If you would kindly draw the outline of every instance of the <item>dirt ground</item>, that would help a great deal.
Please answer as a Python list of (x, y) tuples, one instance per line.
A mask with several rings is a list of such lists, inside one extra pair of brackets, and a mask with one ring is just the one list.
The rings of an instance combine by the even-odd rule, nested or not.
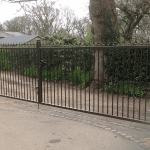
[[(52, 81), (44, 81), (43, 79), (42, 84), (42, 102), (55, 105), (64, 106), (77, 109), (85, 110), (93, 112), (98, 112), (111, 115), (117, 116), (117, 107), (118, 109), (118, 116), (128, 117), (127, 116), (128, 113), (130, 118), (138, 119), (140, 113), (140, 119), (144, 121), (145, 113), (145, 105), (146, 107), (146, 120), (150, 122), (150, 99), (148, 99), (136, 97), (135, 98), (129, 97), (129, 101), (127, 96), (118, 95), (118, 108), (117, 105), (117, 94), (113, 94), (115, 95), (109, 93), (105, 90), (104, 92), (99, 92), (99, 97), (97, 93), (93, 93), (91, 88), (90, 91), (90, 95), (89, 92), (89, 87), (85, 89), (86, 88), (81, 88), (70, 85), (66, 83), (62, 83), (62, 87), (60, 83), (55, 83)], [(2, 95), (6, 95), (12, 97), (16, 97), (21, 99), (25, 99), (33, 101), (38, 101), (38, 99), (35, 88), (36, 87), (38, 86), (38, 80), (35, 78), (28, 77), (18, 74), (15, 75), (15, 72), (6, 71), (5, 75), (5, 71), (1, 71), (0, 74), (0, 94)], [(134, 107), (134, 111), (133, 110), (133, 105)], [(135, 106), (134, 106), (134, 102), (135, 102)]]

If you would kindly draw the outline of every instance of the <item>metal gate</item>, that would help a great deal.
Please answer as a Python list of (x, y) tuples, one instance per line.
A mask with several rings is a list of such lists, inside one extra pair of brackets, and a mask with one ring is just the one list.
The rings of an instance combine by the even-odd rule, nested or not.
[[(78, 111), (86, 113), (91, 113), (97, 115), (101, 115), (109, 117), (115, 118), (132, 121), (148, 124), (150, 124), (150, 99), (138, 98), (135, 97), (133, 98), (126, 96), (122, 96), (118, 97), (118, 94), (111, 94), (106, 91), (95, 93), (91, 93), (89, 87), (85, 88), (74, 86), (70, 86), (70, 82), (63, 82), (58, 81), (57, 84), (53, 81), (49, 81), (47, 76), (47, 81), (43, 80), (42, 76), (43, 66), (47, 66), (46, 65), (48, 61), (41, 60), (41, 50), (45, 47), (41, 47), (41, 42), (37, 40), (36, 48), (29, 48), (35, 50), (38, 55), (37, 64), (33, 65), (37, 65), (38, 78), (34, 78), (32, 72), (32, 76), (30, 79), (30, 72), (28, 77), (19, 75), (19, 69), (17, 75), (16, 71), (12, 73), (11, 71), (1, 69), (0, 71), (1, 83), (0, 88), (1, 86), (0, 95), (2, 96), (19, 99), (20, 100), (24, 100), (30, 102), (38, 103), (38, 110), (39, 108), (39, 104), (41, 104), (53, 106), (71, 110)], [(6, 62), (8, 69), (9, 60), (2, 59), (1, 58), (2, 62)], [(28, 48), (13, 48), (18, 50), (23, 49), (29, 52)], [(14, 75), (16, 80), (13, 79), (12, 83), (9, 82)], [(7, 75), (10, 75), (10, 80), (8, 79)], [(20, 95), (24, 95), (24, 98), (21, 98)], [(51, 48), (47, 48), (46, 48), (49, 52)], [(55, 85), (57, 85), (57, 90), (55, 90)], [(10, 84), (13, 88), (9, 89)], [(57, 71), (57, 80), (58, 78), (58, 69)], [(16, 92), (15, 90), (14, 86), (16, 86)], [(23, 87), (24, 87), (24, 91), (22, 92)], [(13, 49), (12, 47), (7, 49)], [(43, 55), (49, 55), (48, 53)], [(23, 84), (22, 81), (26, 81)], [(25, 99), (25, 95), (28, 97)], [(2, 50), (1, 53), (2, 55)], [(75, 96), (75, 101), (74, 99)]]

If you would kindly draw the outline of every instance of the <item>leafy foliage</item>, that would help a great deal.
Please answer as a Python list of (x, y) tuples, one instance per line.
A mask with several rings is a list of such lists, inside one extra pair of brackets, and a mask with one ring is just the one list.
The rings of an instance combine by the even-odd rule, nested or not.
[(93, 35), (91, 31), (91, 26), (89, 24), (89, 28), (88, 28), (86, 37), (83, 39), (87, 44), (90, 43), (90, 45), (94, 46), (93, 45), (93, 39), (92, 41)]

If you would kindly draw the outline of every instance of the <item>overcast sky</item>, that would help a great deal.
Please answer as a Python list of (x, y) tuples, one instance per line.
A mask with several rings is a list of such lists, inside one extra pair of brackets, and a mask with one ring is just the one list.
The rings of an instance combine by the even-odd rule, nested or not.
[[(74, 10), (75, 15), (80, 18), (87, 16), (88, 12), (89, 0), (74, 0), (76, 1), (68, 0), (48, 0), (51, 1), (55, 1), (56, 3), (54, 4), (54, 8), (58, 8), (68, 6), (70, 9)], [(16, 3), (1, 2), (3, 3), (0, 6), (0, 23), (3, 24), (3, 22), (8, 20), (12, 19), (17, 16), (23, 16), (24, 12), (22, 9), (20, 12), (16, 13), (18, 9), (19, 11), (21, 7), (20, 4)], [(37, 2), (27, 2), (23, 4), (27, 4), (31, 6), (29, 7), (32, 8), (30, 7), (36, 3)], [(41, 0), (36, 1), (39, 3), (40, 1)]]
[[(67, 6), (72, 10), (74, 11), (76, 17), (77, 16), (79, 18), (88, 17), (89, 19), (89, 6), (90, 0), (45, 0), (48, 1), (54, 1), (56, 2), (53, 7), (56, 8), (58, 8), (60, 11), (60, 18), (61, 16), (61, 12), (60, 7), (61, 7), (65, 8), (63, 7)], [(15, 17), (19, 16), (23, 16), (24, 12), (23, 9), (19, 12), (17, 12), (18, 9), (19, 11), (21, 7), (20, 4), (16, 3), (14, 3), (2, 2), (0, 5), (0, 22), (2, 25), (4, 21), (10, 20), (14, 18)], [(34, 6), (36, 2), (25, 2), (27, 3), (23, 3), (26, 4), (30, 5), (30, 9), (33, 4)], [(40, 0), (36, 1), (38, 2), (38, 3), (42, 1)]]

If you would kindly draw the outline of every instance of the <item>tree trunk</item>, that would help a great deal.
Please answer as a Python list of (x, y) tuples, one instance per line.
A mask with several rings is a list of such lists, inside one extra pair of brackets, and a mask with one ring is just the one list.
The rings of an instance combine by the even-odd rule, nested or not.
[[(117, 20), (116, 6), (114, 0), (90, 0), (89, 13), (90, 11), (90, 18), (92, 22), (91, 31), (93, 34), (93, 40), (94, 46), (98, 46), (98, 42), (101, 46), (103, 44), (103, 40), (107, 42), (108, 38), (104, 38), (103, 34), (102, 36), (102, 32), (103, 30), (105, 32), (107, 31), (109, 32), (110, 30), (107, 25), (109, 23), (104, 20), (103, 18), (103, 14), (107, 15), (106, 14), (108, 11), (112, 16), (110, 21), (111, 21), (113, 25), (112, 27), (114, 31), (112, 32), (117, 35), (118, 39), (120, 36), (117, 24), (115, 23), (119, 20)], [(103, 54), (103, 49), (100, 49), (99, 52), (99, 66), (98, 63), (98, 49), (95, 49), (95, 63), (94, 68), (91, 75), (93, 80), (91, 86), (92, 89), (93, 87), (96, 91), (101, 88), (102, 88), (104, 81), (106, 81), (108, 78), (106, 74), (103, 75), (104, 70), (103, 69), (103, 58), (102, 60)], [(106, 56), (104, 56), (104, 63), (107, 59)], [(99, 75), (98, 72), (98, 65), (99, 67)], [(99, 76), (99, 81), (98, 78), (98, 74)], [(104, 26), (105, 27), (105, 31), (104, 30)], [(103, 8), (100, 7), (103, 6)], [(101, 5), (100, 3), (101, 1)]]

